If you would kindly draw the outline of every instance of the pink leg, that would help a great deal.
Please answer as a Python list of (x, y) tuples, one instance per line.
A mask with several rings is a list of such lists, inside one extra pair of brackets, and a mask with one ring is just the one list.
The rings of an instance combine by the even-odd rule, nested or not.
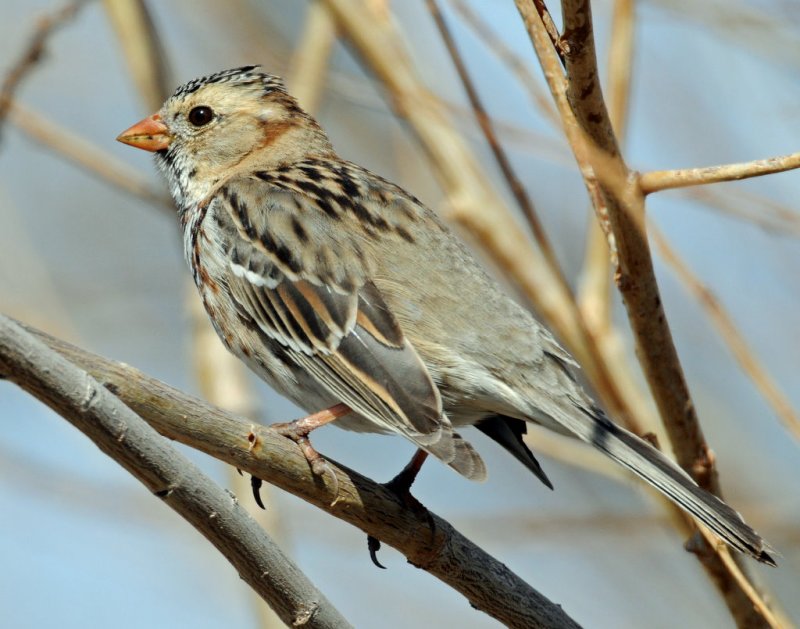
[(338, 495), (338, 482), (335, 475), (332, 471), (323, 457), (314, 449), (309, 440), (308, 435), (314, 430), (350, 413), (351, 409), (346, 405), (340, 403), (329, 408), (290, 422), (274, 424), (270, 426), (280, 434), (296, 442), (300, 447), (314, 474), (321, 477), (328, 471), (333, 481), (333, 487), (336, 495)]

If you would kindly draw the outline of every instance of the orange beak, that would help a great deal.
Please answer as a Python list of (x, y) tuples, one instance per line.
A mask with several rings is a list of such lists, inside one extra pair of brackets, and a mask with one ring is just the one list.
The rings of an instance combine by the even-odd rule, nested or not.
[(170, 145), (172, 138), (167, 127), (161, 120), (161, 118), (157, 113), (142, 120), (129, 128), (119, 135), (116, 139), (125, 144), (148, 151), (153, 152), (165, 149)]

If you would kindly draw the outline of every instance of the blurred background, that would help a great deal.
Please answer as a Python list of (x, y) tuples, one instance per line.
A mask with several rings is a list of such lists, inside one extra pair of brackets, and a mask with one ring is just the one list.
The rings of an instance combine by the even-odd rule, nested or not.
[[(174, 213), (160, 200), (167, 194), (148, 155), (114, 142), (116, 134), (151, 112), (123, 46), (126, 21), (112, 20), (117, 2), (86, 2), (46, 43), (46, 53), (21, 81), (0, 136), (0, 311), (102, 355), (132, 364), (157, 378), (270, 423), (302, 414), (255, 379), (229, 371), (202, 319), (193, 323), (194, 301)], [(799, 174), (790, 172), (731, 184), (657, 194), (648, 199), (648, 216), (699, 281), (711, 290), (790, 406), (779, 415), (740, 367), (703, 302), (655, 249), (657, 273), (676, 344), (729, 502), (779, 550), (779, 569), (751, 565), (754, 578), (789, 618), (800, 619), (800, 446), (786, 425), (800, 401), (800, 247)], [(274, 626), (235, 571), (204, 539), (71, 426), (10, 383), (0, 383), (0, 614), (6, 627)], [(584, 624), (593, 627), (727, 627), (732, 617), (695, 558), (686, 553), (664, 507), (628, 477), (610, 472), (590, 451), (533, 433), (532, 442), (557, 491), (548, 492), (534, 477), (475, 430), (468, 434), (486, 459), (491, 475), (485, 484), (471, 484), (434, 461), (426, 465), (414, 489), (419, 499)], [(758, 159), (800, 149), (800, 10), (789, 0), (645, 0), (635, 3), (635, 40), (625, 158), (637, 170), (679, 168)], [(147, 4), (168, 65), (163, 79), (170, 90), (190, 78), (256, 62), (304, 95), (341, 155), (395, 181), (447, 215), (448, 202), (408, 124), (394, 116), (384, 90), (348, 44), (336, 38), (305, 1), (281, 0), (215, 2), (175, 0)], [(530, 194), (572, 288), (581, 286), (588, 227), (594, 219), (585, 188), (560, 130), (529, 92), (547, 88), (512, 0), (441, 0), (442, 11), (518, 174)], [(391, 548), (381, 550), (382, 572), (370, 564), (364, 534), (285, 493), (270, 490), (265, 525), (329, 599), (356, 627), (498, 626), (435, 578), (410, 566)], [(373, 11), (390, 12), (421, 80), (436, 96), (508, 207), (514, 204), (478, 128), (438, 29), (423, 1), (363, 0)], [(317, 449), (378, 481), (388, 480), (406, 463), (414, 448), (399, 438), (358, 435), (328, 427), (314, 434)], [(42, 0), (4, 0), (0, 9), (0, 76), (5, 77), (30, 42), (39, 16), (65, 6)], [(253, 498), (226, 465), (182, 447), (194, 461), (248, 505)], [(612, 317), (625, 359), (644, 392), (624, 311), (614, 290)], [(600, 68), (605, 70), (614, 1), (593, 2)], [(124, 179), (118, 185), (63, 156), (69, 150), (102, 151), (94, 160)], [(323, 34), (331, 40), (320, 70), (305, 56)], [(534, 78), (520, 80), (520, 66)]]

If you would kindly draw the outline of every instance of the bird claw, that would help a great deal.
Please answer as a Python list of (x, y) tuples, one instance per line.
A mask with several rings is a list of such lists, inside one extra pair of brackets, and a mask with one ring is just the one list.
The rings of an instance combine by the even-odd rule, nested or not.
[(381, 569), (385, 569), (387, 568), (378, 561), (377, 554), (381, 547), (381, 542), (375, 537), (371, 535), (368, 535), (368, 549), (370, 557), (374, 565)]
[[(426, 519), (431, 533), (431, 541), (435, 540), (436, 524), (432, 514), (418, 499), (411, 494), (410, 489), (420, 468), (414, 465), (413, 462), (405, 468), (391, 480), (383, 485), (397, 497), (405, 507), (422, 517)], [(381, 547), (381, 542), (372, 535), (368, 535), (368, 548), (371, 560), (378, 568), (387, 569), (377, 560), (377, 553)]]
[(265, 506), (263, 502), (260, 494), (260, 490), (263, 484), (263, 480), (251, 475), (251, 485), (253, 493), (254, 498), (256, 503), (261, 509), (266, 510)]

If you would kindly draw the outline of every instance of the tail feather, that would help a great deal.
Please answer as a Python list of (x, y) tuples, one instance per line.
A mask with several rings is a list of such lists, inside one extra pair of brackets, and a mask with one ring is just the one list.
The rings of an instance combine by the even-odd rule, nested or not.
[(559, 413), (557, 419), (569, 430), (645, 480), (682, 508), (696, 517), (728, 544), (737, 550), (750, 555), (759, 561), (774, 566), (776, 561), (769, 554), (771, 548), (742, 518), (738, 513), (718, 498), (702, 489), (676, 464), (646, 442), (610, 421), (596, 406), (590, 410), (577, 406), (582, 414)]
[(504, 448), (531, 471), (542, 483), (550, 489), (554, 488), (552, 483), (531, 451), (523, 440), (523, 436), (527, 431), (526, 421), (501, 415), (496, 415), (482, 420), (475, 424), (477, 428)]
[[(487, 472), (485, 464), (482, 458), (469, 442), (465, 440), (457, 433), (453, 431), (452, 436), (452, 446), (454, 450), (454, 456), (446, 463), (453, 469), (468, 479), (476, 481), (484, 481), (487, 476)], [(438, 458), (441, 458), (437, 450), (438, 444), (436, 445), (423, 447), (423, 449)]]

